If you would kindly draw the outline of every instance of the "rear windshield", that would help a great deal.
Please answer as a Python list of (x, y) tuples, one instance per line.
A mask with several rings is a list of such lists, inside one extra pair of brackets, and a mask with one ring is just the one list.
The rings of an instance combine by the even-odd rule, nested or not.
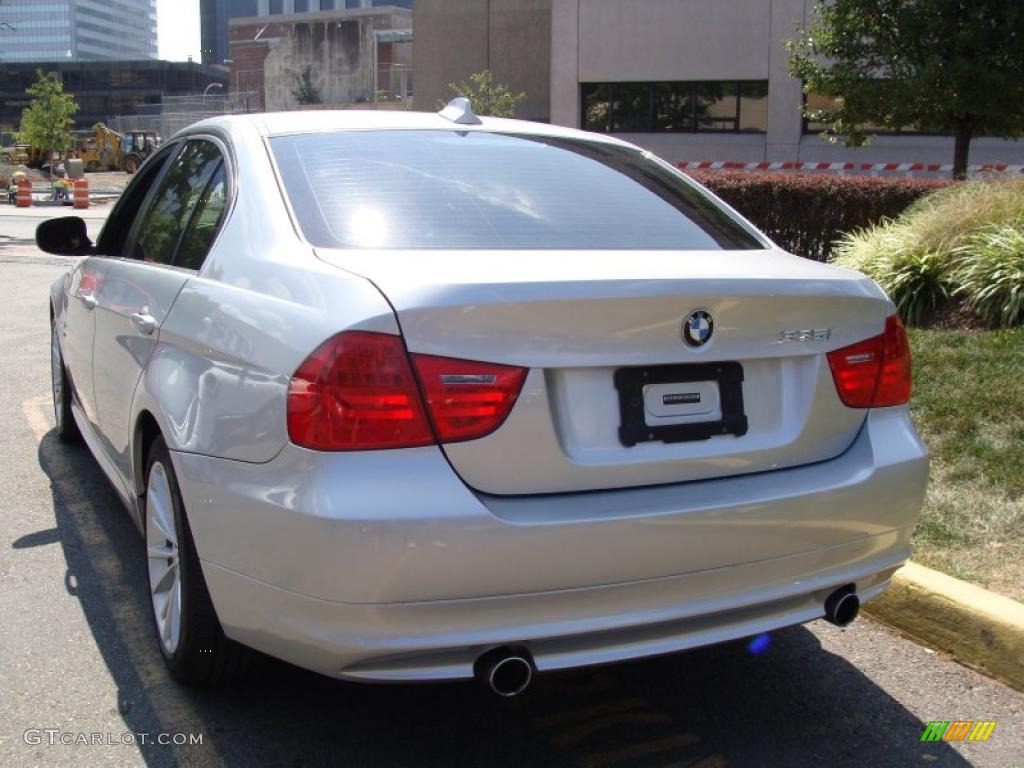
[(763, 249), (766, 245), (704, 193), (640, 151), (592, 141), (476, 131), (390, 131), (299, 134), (272, 138), (270, 143), (298, 221), (308, 240), (317, 246), (341, 248), (604, 249)]

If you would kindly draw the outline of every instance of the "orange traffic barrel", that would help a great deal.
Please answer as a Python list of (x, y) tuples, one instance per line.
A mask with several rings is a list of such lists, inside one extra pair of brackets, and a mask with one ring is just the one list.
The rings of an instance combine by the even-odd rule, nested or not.
[(73, 193), (73, 207), (76, 209), (84, 209), (89, 207), (89, 197), (88, 180), (81, 178), (74, 180)]
[(19, 178), (17, 181), (17, 188), (16, 207), (32, 207), (32, 182), (26, 178)]

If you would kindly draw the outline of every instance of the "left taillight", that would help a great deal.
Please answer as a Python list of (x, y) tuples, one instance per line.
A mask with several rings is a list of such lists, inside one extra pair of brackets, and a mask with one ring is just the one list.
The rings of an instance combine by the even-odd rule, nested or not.
[(909, 343), (905, 329), (897, 314), (887, 318), (883, 334), (829, 353), (828, 358), (838, 395), (844, 404), (850, 407), (860, 408), (893, 406), (908, 403), (911, 391), (912, 375)]
[(432, 444), (434, 440), (402, 341), (398, 336), (367, 332), (344, 332), (326, 341), (309, 356), (295, 372), (289, 386), (287, 405), (287, 420), (290, 439), (298, 445), (317, 450), (363, 450), (420, 446)]
[(367, 450), (411, 447), (475, 439), (491, 433), (503, 423), (518, 396), (527, 372), (524, 368), (422, 355), (408, 355), (400, 338), (395, 335), (356, 331), (342, 333), (326, 341), (301, 364), (290, 381), (287, 404), (287, 420), (290, 439), (297, 445), (317, 450)]

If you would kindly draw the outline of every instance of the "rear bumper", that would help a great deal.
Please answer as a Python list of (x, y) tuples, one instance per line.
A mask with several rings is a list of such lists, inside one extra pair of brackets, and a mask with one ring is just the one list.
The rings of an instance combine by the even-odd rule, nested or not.
[(863, 602), (881, 593), (910, 551), (910, 528), (829, 550), (759, 563), (631, 584), (506, 597), (375, 605), (354, 605), (317, 600), (271, 586), (206, 562), (203, 569), (220, 619), (229, 636), (260, 651), (322, 674), (348, 679), (385, 682), (466, 679), (472, 677), (474, 661), (488, 649), (509, 644), (529, 648), (539, 672), (652, 656), (749, 636), (823, 617), (825, 598), (838, 587), (852, 583)]
[(820, 464), (751, 476), (651, 488), (530, 498), (488, 497), (469, 492), (434, 448), (354, 454), (321, 454), (290, 447), (262, 466), (175, 452), (174, 460), (197, 546), (218, 614), (229, 636), (291, 662), (329, 674), (368, 679), (443, 679), (469, 676), (473, 660), (482, 650), (505, 643), (527, 644), (541, 670), (661, 653), (743, 636), (820, 617), (825, 596), (840, 585), (855, 583), (863, 600), (883, 589), (892, 571), (910, 555), (910, 534), (920, 509), (927, 477), (927, 452), (914, 431), (905, 408), (871, 411), (859, 436), (844, 455)]

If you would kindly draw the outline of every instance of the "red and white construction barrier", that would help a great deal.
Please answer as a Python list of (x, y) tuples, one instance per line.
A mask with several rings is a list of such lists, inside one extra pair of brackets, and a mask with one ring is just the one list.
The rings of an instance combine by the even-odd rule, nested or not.
[[(882, 163), (878, 164), (843, 162), (801, 162), (797, 161), (775, 162), (757, 162), (749, 163), (730, 161), (711, 161), (689, 162), (678, 162), (678, 167), (683, 170), (780, 171), (828, 171), (870, 173), (952, 173), (952, 165), (942, 164), (910, 163)], [(996, 164), (970, 165), (967, 171), (972, 174), (998, 173), (1003, 174), (1024, 173), (1024, 165)]]

